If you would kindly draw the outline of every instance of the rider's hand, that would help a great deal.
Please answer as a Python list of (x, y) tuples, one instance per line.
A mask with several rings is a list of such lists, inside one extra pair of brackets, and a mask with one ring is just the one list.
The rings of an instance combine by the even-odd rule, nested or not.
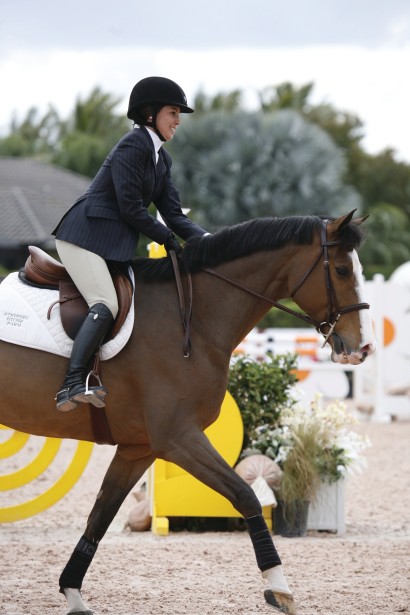
[(176, 239), (174, 234), (170, 233), (164, 245), (165, 248), (168, 256), (170, 256), (170, 251), (174, 251), (177, 256), (182, 252), (182, 248), (178, 241)]

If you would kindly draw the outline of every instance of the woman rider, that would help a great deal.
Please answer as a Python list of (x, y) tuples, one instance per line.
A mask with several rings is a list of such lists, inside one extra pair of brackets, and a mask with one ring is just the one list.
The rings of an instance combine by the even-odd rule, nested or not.
[[(170, 79), (153, 76), (141, 80), (132, 88), (127, 115), (134, 123), (133, 129), (123, 137), (108, 155), (86, 193), (78, 199), (61, 220), (53, 232), (56, 238), (56, 248), (62, 262), (89, 306), (89, 311), (75, 338), (67, 372), (61, 387), (56, 396), (57, 409), (64, 412), (74, 409), (81, 402), (103, 407), (107, 390), (102, 386), (86, 387), (87, 366), (94, 354), (98, 351), (118, 312), (117, 298), (107, 262), (126, 262), (134, 256), (140, 232), (154, 241), (177, 253), (182, 251), (175, 234), (185, 240), (191, 237), (204, 235), (206, 231), (192, 222), (182, 213), (179, 195), (172, 182), (170, 168), (172, 163), (169, 154), (162, 147), (163, 143), (172, 139), (180, 122), (180, 113), (193, 113), (181, 87)], [(147, 209), (152, 201), (160, 213), (164, 224), (148, 213)]]

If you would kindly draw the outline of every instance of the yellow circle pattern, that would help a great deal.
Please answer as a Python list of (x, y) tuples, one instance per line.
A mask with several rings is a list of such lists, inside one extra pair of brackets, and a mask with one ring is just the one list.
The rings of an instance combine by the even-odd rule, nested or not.
[[(72, 459), (65, 471), (55, 483), (44, 492), (30, 500), (13, 506), (0, 508), (0, 523), (13, 522), (33, 516), (54, 505), (68, 493), (80, 477), (89, 461), (94, 446), (91, 442), (78, 441), (77, 446)], [(11, 473), (0, 475), (0, 491), (7, 491), (19, 488), (41, 476), (54, 460), (62, 444), (62, 439), (56, 438), (46, 438), (42, 448), (36, 457), (25, 466)], [(32, 436), (15, 430), (10, 437), (0, 444), (0, 459), (10, 457), (22, 450)], [(0, 425), (0, 429), (10, 429)]]
[[(14, 455), (24, 447), (30, 436), (27, 434), (21, 432), (15, 431), (11, 437), (6, 441), (0, 444), (0, 458), (5, 459), (3, 458), (9, 457)], [(8, 429), (5, 427), (0, 425), (0, 429)]]

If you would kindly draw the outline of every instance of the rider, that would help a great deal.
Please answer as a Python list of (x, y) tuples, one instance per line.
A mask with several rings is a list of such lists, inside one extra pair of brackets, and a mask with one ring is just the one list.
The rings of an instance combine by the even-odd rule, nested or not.
[[(57, 409), (64, 412), (74, 409), (80, 402), (89, 403), (102, 408), (107, 391), (102, 385), (90, 387), (86, 384), (87, 367), (90, 360), (100, 347), (118, 312), (117, 296), (106, 261), (125, 262), (134, 256), (140, 232), (156, 242), (164, 245), (168, 254), (171, 249), (178, 254), (182, 249), (174, 234), (185, 240), (192, 236), (202, 236), (207, 232), (189, 220), (182, 211), (178, 192), (172, 182), (170, 170), (172, 162), (169, 154), (160, 146), (172, 139), (180, 121), (180, 113), (193, 113), (181, 87), (170, 79), (154, 76), (141, 79), (131, 91), (127, 115), (134, 123), (133, 129), (123, 137), (108, 155), (86, 193), (78, 199), (61, 220), (52, 234), (56, 236), (56, 249), (69, 274), (88, 304), (89, 311), (75, 339), (67, 372), (62, 385), (56, 396)], [(147, 209), (151, 202), (155, 204), (165, 224), (149, 214)]]

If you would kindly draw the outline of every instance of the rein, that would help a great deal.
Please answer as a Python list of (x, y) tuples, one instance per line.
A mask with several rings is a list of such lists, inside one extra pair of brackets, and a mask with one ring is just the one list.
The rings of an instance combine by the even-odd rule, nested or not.
[[(321, 322), (316, 321), (307, 314), (300, 313), (247, 287), (236, 281), (210, 268), (202, 267), (203, 271), (257, 298), (266, 302), (314, 327), (324, 338), (322, 349), (329, 340), (340, 317), (344, 314), (363, 309), (369, 309), (369, 304), (364, 302), (350, 305), (343, 308), (339, 308), (330, 272), (328, 248), (341, 245), (341, 241), (327, 241), (327, 228), (328, 220), (323, 220), (321, 231), (321, 250), (312, 264), (303, 275), (290, 295), (292, 299), (319, 263), (322, 258), (324, 269), (327, 298), (327, 311), (326, 320)], [(184, 331), (183, 355), (186, 359), (190, 356), (192, 348), (190, 337), (190, 324), (192, 313), (193, 294), (191, 274), (186, 272), (188, 287), (188, 306), (185, 302), (184, 290), (182, 284), (178, 260), (174, 251), (170, 250), (169, 254), (173, 266), (179, 301), (181, 319)]]
[(178, 295), (181, 318), (184, 331), (183, 354), (184, 358), (188, 358), (191, 353), (192, 347), (190, 339), (190, 324), (192, 313), (193, 296), (192, 281), (190, 273), (187, 271), (188, 293), (188, 304), (186, 307), (184, 293), (177, 256), (174, 250), (170, 250), (169, 254), (173, 266)]
[[(369, 309), (369, 304), (364, 302), (340, 308), (337, 302), (336, 295), (330, 274), (328, 248), (337, 245), (341, 245), (340, 241), (327, 242), (327, 228), (328, 220), (324, 220), (321, 232), (321, 250), (314, 262), (302, 277), (300, 281), (290, 295), (292, 299), (296, 293), (301, 287), (323, 257), (323, 261), (328, 302), (326, 321), (320, 322), (313, 319), (307, 314), (302, 314), (248, 288), (236, 281), (221, 274), (210, 268), (203, 268), (203, 271), (214, 276), (247, 293), (270, 304), (279, 309), (290, 314), (307, 323), (314, 326), (318, 332), (325, 337), (322, 347), (328, 342), (341, 315), (354, 311), (365, 309)], [(323, 330), (328, 327), (327, 333)]]

